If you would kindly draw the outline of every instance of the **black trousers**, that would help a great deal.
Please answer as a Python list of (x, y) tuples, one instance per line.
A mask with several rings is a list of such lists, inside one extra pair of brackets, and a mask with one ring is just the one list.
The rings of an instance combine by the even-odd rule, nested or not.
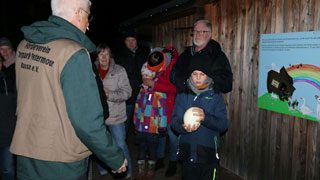
[(195, 163), (183, 162), (182, 165), (182, 179), (185, 180), (216, 180), (218, 179), (217, 175), (218, 169), (216, 165), (214, 165)]
[(156, 160), (156, 154), (157, 146), (159, 142), (159, 135), (157, 134), (148, 133), (142, 132), (138, 132), (137, 137), (137, 138), (139, 145), (139, 153), (138, 158), (139, 160), (143, 160), (147, 159), (147, 155), (149, 152), (149, 160)]

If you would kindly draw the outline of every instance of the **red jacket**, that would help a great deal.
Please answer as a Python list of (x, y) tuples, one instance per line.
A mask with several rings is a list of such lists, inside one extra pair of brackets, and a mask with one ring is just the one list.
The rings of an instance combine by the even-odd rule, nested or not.
[(167, 94), (167, 105), (168, 105), (167, 123), (168, 125), (171, 124), (171, 119), (174, 103), (175, 98), (176, 94), (176, 89), (175, 85), (171, 83), (170, 78), (169, 78), (172, 67), (174, 65), (178, 58), (178, 54), (176, 48), (167, 46), (169, 47), (165, 47), (165, 49), (172, 49), (172, 58), (166, 68), (158, 78), (158, 79), (154, 84), (153, 90), (155, 91), (162, 92)]

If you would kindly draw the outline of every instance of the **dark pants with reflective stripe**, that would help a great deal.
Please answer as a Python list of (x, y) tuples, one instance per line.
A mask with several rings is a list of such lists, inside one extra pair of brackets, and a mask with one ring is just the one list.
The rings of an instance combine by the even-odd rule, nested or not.
[[(183, 162), (182, 165), (182, 179), (185, 180), (217, 180), (217, 168), (213, 165), (204, 164), (196, 163)], [(215, 175), (215, 179), (214, 177)]]

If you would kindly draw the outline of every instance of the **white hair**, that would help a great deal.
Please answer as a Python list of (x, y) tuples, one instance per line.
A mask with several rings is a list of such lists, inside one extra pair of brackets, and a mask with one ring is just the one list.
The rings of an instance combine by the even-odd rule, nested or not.
[(73, 15), (75, 10), (76, 10), (79, 8), (83, 8), (86, 10), (89, 5), (90, 8), (91, 4), (91, 1), (89, 0), (51, 0), (51, 5), (52, 15), (58, 16), (63, 18), (70, 19)]
[(209, 20), (204, 19), (200, 19), (196, 21), (193, 26), (194, 27), (198, 24), (202, 23), (206, 25), (211, 33), (212, 29), (212, 25)]

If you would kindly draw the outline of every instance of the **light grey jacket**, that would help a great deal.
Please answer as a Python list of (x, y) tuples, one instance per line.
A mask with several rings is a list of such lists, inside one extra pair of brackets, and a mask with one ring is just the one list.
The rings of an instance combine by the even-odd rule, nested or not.
[(125, 70), (122, 66), (115, 64), (114, 59), (111, 58), (110, 61), (109, 69), (104, 79), (102, 80), (104, 88), (108, 90), (107, 102), (109, 107), (109, 118), (105, 120), (106, 125), (111, 125), (118, 124), (123, 122), (127, 120), (126, 111), (126, 105), (125, 101), (131, 97), (132, 89), (130, 85), (129, 80), (127, 74)]

